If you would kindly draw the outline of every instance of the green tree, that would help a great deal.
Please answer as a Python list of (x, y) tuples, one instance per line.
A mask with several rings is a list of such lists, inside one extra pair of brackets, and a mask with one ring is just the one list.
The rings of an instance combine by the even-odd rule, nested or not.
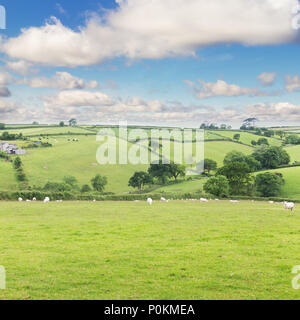
[(63, 179), (64, 182), (72, 187), (75, 187), (76, 186), (78, 182), (76, 178), (72, 176), (65, 176)]
[(239, 141), (240, 139), (240, 134), (235, 134), (233, 137), (234, 140)]
[(168, 165), (160, 163), (158, 164), (151, 164), (148, 170), (148, 172), (153, 178), (157, 178), (161, 183), (166, 184), (166, 183), (172, 176), (170, 171)]
[(211, 159), (205, 159), (204, 162), (204, 171), (207, 171), (205, 172), (210, 173), (210, 171), (213, 171), (217, 169), (217, 162)]
[(297, 135), (290, 135), (288, 136), (287, 136), (285, 140), (285, 144), (293, 144), (295, 145), (300, 144), (300, 137)]
[(73, 118), (69, 120), (69, 126), (76, 126), (77, 124), (77, 120)]
[(255, 186), (257, 191), (261, 196), (268, 197), (273, 196), (277, 196), (280, 194), (282, 185), (284, 184), (284, 182), (283, 178), (279, 175), (274, 173), (266, 172), (267, 173), (258, 174), (255, 179)]
[(258, 161), (261, 163), (261, 167), (264, 169), (273, 169), (277, 168), (282, 165), (286, 165), (290, 163), (290, 157), (288, 153), (283, 148), (274, 146), (258, 150), (257, 151), (253, 153), (253, 157)]
[(267, 139), (265, 138), (260, 138), (259, 140), (258, 138), (257, 145), (269, 145), (269, 143)]
[(22, 161), (20, 157), (16, 157), (13, 163), (15, 169), (18, 169), (22, 167)]
[(185, 177), (186, 173), (186, 169), (184, 165), (176, 164), (174, 162), (170, 162), (172, 163), (166, 165), (170, 173), (170, 177), (171, 175), (175, 180), (176, 181), (179, 176), (184, 177)]
[(64, 121), (60, 121), (59, 125), (60, 127), (64, 127), (65, 125)]
[(250, 169), (248, 165), (246, 163), (242, 162), (233, 162), (223, 166), (223, 167), (219, 169), (218, 168), (217, 175), (221, 175), (226, 177), (228, 179), (230, 188), (230, 193), (233, 194), (247, 194), (251, 184), (251, 180)]
[(5, 128), (5, 124), (4, 123), (0, 123), (0, 130), (4, 130)]
[(87, 193), (92, 191), (91, 187), (89, 185), (85, 184), (86, 185), (83, 185), (81, 189), (81, 193)]
[(141, 171), (142, 172), (135, 172), (133, 176), (131, 177), (129, 181), (128, 186), (135, 188), (138, 188), (138, 190), (142, 190), (143, 186), (152, 183), (152, 179), (149, 173)]
[(204, 185), (204, 190), (205, 192), (213, 195), (219, 197), (223, 197), (228, 196), (229, 192), (229, 183), (228, 179), (225, 176), (219, 175), (208, 179), (208, 180)]
[(254, 140), (252, 140), (251, 143), (254, 147), (255, 146), (257, 145), (257, 142)]
[(107, 184), (107, 177), (103, 176), (102, 176), (99, 174), (98, 173), (91, 181), (92, 187), (93, 187), (95, 191), (102, 192), (104, 191), (105, 187)]
[(249, 167), (251, 172), (254, 172), (260, 169), (261, 169), (261, 167), (260, 162), (255, 159), (255, 158), (251, 156), (247, 156), (241, 152), (237, 151), (231, 151), (225, 156), (224, 161), (223, 160), (224, 165), (234, 162), (246, 163)]

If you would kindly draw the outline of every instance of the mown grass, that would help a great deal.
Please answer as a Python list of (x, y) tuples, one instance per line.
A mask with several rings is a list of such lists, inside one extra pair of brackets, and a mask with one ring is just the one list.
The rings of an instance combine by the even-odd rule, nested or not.
[(279, 204), (272, 205), (264, 203), (241, 202), (237, 204), (226, 202), (214, 202), (205, 203), (185, 201), (177, 201), (168, 203), (155, 202), (151, 208), (144, 203), (122, 202), (87, 203), (79, 202), (42, 204), (38, 203), (0, 203), (0, 223), (2, 231), (0, 235), (0, 264), (6, 268), (7, 276), (7, 290), (0, 290), (0, 299), (202, 299), (299, 299), (300, 292), (292, 289), (291, 284), (292, 277), (291, 270), (294, 265), (299, 265), (299, 222), (300, 214), (298, 209), (291, 215)]

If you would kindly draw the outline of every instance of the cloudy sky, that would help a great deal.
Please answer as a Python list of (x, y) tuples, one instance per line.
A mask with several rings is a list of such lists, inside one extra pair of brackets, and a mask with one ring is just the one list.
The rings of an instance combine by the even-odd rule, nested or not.
[(257, 117), (263, 125), (295, 125), (300, 123), (300, 44), (299, 40), (300, 18), (300, 5), (297, 0), (112, 0), (91, 0), (81, 1), (59, 0), (4, 0), (0, 2), (6, 8), (6, 30), (0, 30), (0, 122), (13, 123), (55, 123), (75, 117), (81, 123), (115, 123), (126, 120), (131, 124), (155, 124), (189, 126), (199, 126), (203, 121), (232, 124), (236, 128), (246, 117)]

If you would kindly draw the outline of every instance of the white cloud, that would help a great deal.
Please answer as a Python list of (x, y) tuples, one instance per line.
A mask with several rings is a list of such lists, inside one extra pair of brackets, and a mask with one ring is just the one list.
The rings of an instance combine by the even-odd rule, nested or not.
[(245, 95), (256, 96), (266, 96), (266, 93), (254, 88), (243, 88), (237, 85), (233, 84), (229, 84), (223, 80), (218, 80), (216, 83), (206, 82), (202, 80), (199, 80), (200, 87), (197, 87), (195, 83), (186, 80), (185, 83), (191, 87), (197, 98), (202, 99), (213, 97), (236, 97)]
[(272, 103), (268, 104), (264, 103), (246, 106), (244, 109), (244, 113), (248, 115), (249, 117), (253, 116), (265, 121), (272, 122), (291, 122), (300, 120), (300, 105), (296, 105), (288, 102), (280, 102), (278, 103)]
[(8, 56), (38, 64), (73, 67), (83, 65), (91, 65), (99, 63), (106, 59), (123, 56), (130, 59), (143, 58), (156, 59), (181, 55), (194, 55), (197, 48), (220, 43), (239, 43), (247, 45), (277, 44), (293, 41), (297, 35), (297, 31), (291, 28), (292, 13), (291, 9), (298, 4), (298, 0), (214, 0), (209, 3), (205, 0), (151, 0), (132, 0), (122, 1), (118, 0), (119, 8), (115, 10), (109, 10), (104, 18), (93, 17), (89, 19), (86, 25), (73, 30), (65, 26), (58, 20), (54, 18), (43, 26), (23, 29), (18, 37), (9, 39), (2, 44), (2, 49)]
[(258, 76), (258, 80), (262, 86), (272, 86), (274, 83), (277, 74), (274, 72), (270, 73), (262, 73)]
[(0, 72), (0, 86), (6, 86), (11, 84), (15, 82), (15, 80), (13, 76), (7, 72)]
[(44, 97), (45, 104), (49, 106), (73, 107), (93, 106), (95, 107), (104, 106), (109, 106), (113, 104), (113, 100), (105, 94), (100, 92), (92, 92), (76, 90), (72, 90), (68, 91), (62, 91), (57, 94), (53, 96)]
[(297, 75), (296, 75), (293, 77), (288, 75), (287, 74), (285, 83), (286, 85), (286, 90), (289, 92), (293, 92), (300, 89), (300, 77)]
[(98, 87), (98, 82), (94, 80), (95, 81), (89, 81), (87, 82), (79, 78), (72, 76), (70, 73), (66, 72), (56, 72), (56, 73), (53, 77), (49, 78), (44, 77), (40, 78), (35, 78), (24, 81), (33, 88), (50, 88), (62, 90), (83, 89), (87, 88), (88, 89), (94, 89)]
[(20, 61), (10, 61), (6, 62), (6, 64), (7, 68), (16, 73), (24, 76), (30, 74), (32, 71), (32, 64), (27, 62), (23, 60), (18, 60)]

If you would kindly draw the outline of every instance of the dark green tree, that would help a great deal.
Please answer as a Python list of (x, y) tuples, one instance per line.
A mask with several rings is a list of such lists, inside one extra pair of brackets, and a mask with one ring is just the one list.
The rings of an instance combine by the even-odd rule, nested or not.
[(103, 176), (102, 176), (99, 174), (98, 173), (91, 181), (92, 187), (93, 187), (95, 191), (102, 192), (104, 191), (105, 187), (107, 184), (107, 177)]
[(283, 186), (284, 182), (283, 178), (279, 175), (274, 173), (266, 172), (267, 173), (262, 173), (257, 175), (255, 179), (255, 186), (258, 193), (262, 196), (267, 197), (273, 196), (277, 196), (279, 195), (281, 191), (281, 187)]
[(228, 179), (230, 188), (230, 193), (238, 195), (239, 194), (247, 194), (251, 184), (251, 178), (250, 171), (251, 171), (249, 167), (246, 163), (242, 162), (232, 162), (230, 163), (225, 165), (217, 171), (217, 175), (221, 175), (226, 177)]
[(13, 163), (15, 169), (18, 169), (22, 167), (22, 161), (20, 157), (16, 157)]
[(89, 185), (85, 184), (86, 185), (83, 185), (81, 189), (81, 193), (87, 193), (92, 191), (91, 187)]
[(157, 178), (161, 183), (166, 184), (166, 183), (172, 176), (170, 171), (168, 165), (160, 163), (158, 164), (151, 164), (148, 170), (148, 172), (153, 178)]
[(209, 179), (204, 185), (204, 190), (205, 192), (213, 195), (219, 197), (224, 197), (228, 196), (229, 192), (229, 183), (228, 179), (225, 176), (219, 175)]
[(133, 176), (131, 177), (129, 181), (128, 186), (135, 188), (138, 188), (138, 190), (142, 190), (143, 186), (149, 184), (150, 184), (153, 182), (151, 177), (149, 173), (141, 171), (142, 172), (135, 172)]
[(169, 163), (171, 164), (166, 164), (167, 167), (170, 173), (170, 177), (171, 175), (175, 180), (176, 181), (179, 176), (184, 177), (185, 177), (186, 173), (186, 169), (184, 165), (176, 164), (173, 162)]
[(279, 147), (271, 146), (273, 147), (269, 147), (262, 149), (258, 150), (253, 153), (253, 157), (258, 161), (261, 163), (261, 167), (264, 169), (274, 169), (280, 167), (278, 166), (286, 165), (290, 163), (290, 157), (288, 153), (283, 148)]
[(217, 168), (217, 162), (211, 159), (205, 159), (204, 162), (204, 171), (207, 171), (205, 172), (210, 173), (210, 171), (215, 171)]

